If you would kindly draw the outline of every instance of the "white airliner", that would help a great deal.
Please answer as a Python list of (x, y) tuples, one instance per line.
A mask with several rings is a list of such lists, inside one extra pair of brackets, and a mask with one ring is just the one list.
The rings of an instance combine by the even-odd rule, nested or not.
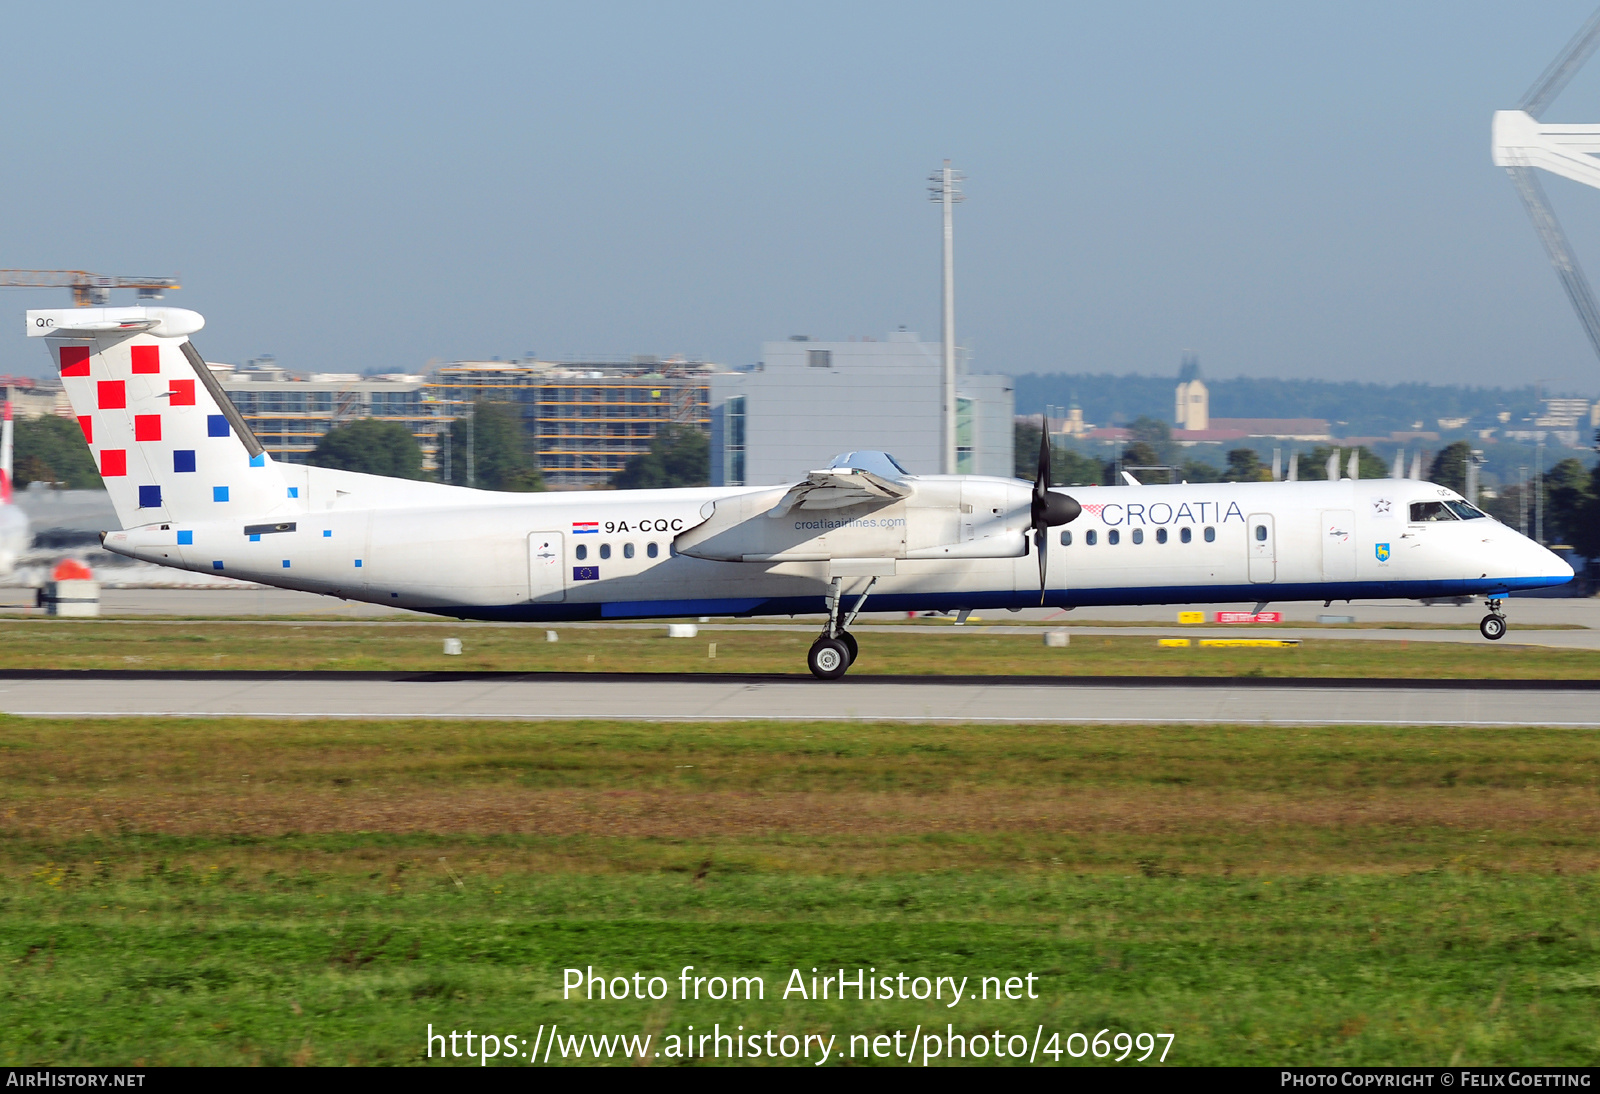
[(27, 516), (13, 500), (13, 419), (11, 402), (7, 401), (3, 405), (3, 416), (0, 420), (0, 575), (8, 574), (14, 569), (18, 557), (28, 549), (31, 543), (30, 525)]
[(1489, 611), (1480, 628), (1492, 640), (1506, 631), (1499, 600), (1515, 591), (1565, 583), (1574, 571), (1558, 557), (1433, 483), (1397, 480), (1100, 487), (1079, 491), (1081, 501), (1049, 488), (1047, 451), (1037, 481), (909, 474), (884, 452), (847, 453), (793, 485), (600, 492), (500, 493), (275, 462), (263, 451), (189, 340), (204, 320), (187, 309), (135, 308), (28, 311), (28, 334), (46, 339), (124, 528), (102, 537), (108, 550), (154, 563), (458, 618), (516, 621), (615, 620), (714, 614), (744, 616), (828, 612), (828, 622), (807, 656), (812, 673), (831, 680), (846, 672), (858, 650), (848, 628), (869, 599), (875, 611), (952, 610), (1177, 603), (1485, 596)]

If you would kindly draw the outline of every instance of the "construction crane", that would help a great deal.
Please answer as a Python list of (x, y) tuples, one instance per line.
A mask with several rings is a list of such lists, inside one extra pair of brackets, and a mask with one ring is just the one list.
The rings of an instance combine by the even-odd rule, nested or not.
[(1600, 44), (1600, 11), (1596, 11), (1529, 89), (1516, 110), (1494, 112), (1491, 125), (1492, 158), (1495, 165), (1506, 168), (1595, 353), (1600, 357), (1600, 307), (1536, 176), (1535, 167), (1592, 187), (1600, 187), (1600, 165), (1594, 157), (1600, 150), (1600, 124), (1544, 124), (1538, 118)]
[(101, 275), (76, 270), (0, 270), (0, 287), (67, 288), (72, 291), (74, 305), (79, 307), (102, 306), (109, 303), (111, 289), (136, 288), (140, 300), (160, 300), (166, 290), (182, 288), (177, 279), (164, 277), (130, 277)]

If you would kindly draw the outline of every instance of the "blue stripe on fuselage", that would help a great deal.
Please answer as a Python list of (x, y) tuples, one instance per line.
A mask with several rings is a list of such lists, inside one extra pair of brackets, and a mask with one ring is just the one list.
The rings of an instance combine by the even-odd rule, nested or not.
[[(1187, 585), (1163, 587), (1048, 590), (1043, 606), (1061, 608), (1268, 601), (1273, 602), (1372, 599), (1417, 599), (1429, 597), (1510, 595), (1514, 591), (1563, 585), (1572, 578), (1551, 576), (1530, 578), (1282, 584)], [(719, 598), (578, 603), (522, 604), (475, 608), (413, 609), (466, 619), (542, 622), (659, 618), (706, 615), (747, 616), (826, 613), (827, 603), (824, 595), (796, 597), (754, 598)], [(979, 610), (1040, 607), (1038, 593), (1025, 590), (871, 595), (867, 610), (876, 612)], [(853, 603), (853, 594), (846, 590), (846, 603)]]

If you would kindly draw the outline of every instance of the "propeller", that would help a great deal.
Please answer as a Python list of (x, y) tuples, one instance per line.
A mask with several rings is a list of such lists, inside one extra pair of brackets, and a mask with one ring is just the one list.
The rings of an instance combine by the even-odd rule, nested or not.
[(1030, 526), (1038, 559), (1040, 579), (1040, 603), (1043, 604), (1046, 590), (1047, 556), (1047, 540), (1049, 528), (1071, 522), (1081, 514), (1081, 506), (1073, 497), (1050, 490), (1051, 461), (1048, 430), (1041, 430), (1041, 444), (1038, 461), (1037, 475), (1033, 485), (1030, 516)]

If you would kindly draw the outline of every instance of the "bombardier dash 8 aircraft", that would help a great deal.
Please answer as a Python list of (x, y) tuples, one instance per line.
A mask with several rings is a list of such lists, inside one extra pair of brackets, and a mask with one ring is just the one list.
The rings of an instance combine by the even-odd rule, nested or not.
[(264, 452), (188, 338), (204, 326), (200, 314), (182, 309), (137, 307), (28, 311), (28, 335), (45, 338), (124, 528), (102, 536), (107, 550), (153, 563), (464, 619), (546, 621), (827, 612), (827, 623), (807, 655), (816, 676), (837, 679), (859, 651), (849, 627), (866, 604), (885, 611), (1081, 606), (1483, 595), (1489, 611), (1480, 628), (1492, 640), (1505, 634), (1500, 599), (1515, 591), (1565, 583), (1574, 571), (1553, 553), (1485, 515), (1448, 488), (1410, 480), (1095, 487), (1072, 497), (1050, 488), (1046, 448), (1034, 483), (988, 477), (912, 475), (884, 452), (850, 452), (792, 485), (599, 492), (502, 493), (275, 462)]

